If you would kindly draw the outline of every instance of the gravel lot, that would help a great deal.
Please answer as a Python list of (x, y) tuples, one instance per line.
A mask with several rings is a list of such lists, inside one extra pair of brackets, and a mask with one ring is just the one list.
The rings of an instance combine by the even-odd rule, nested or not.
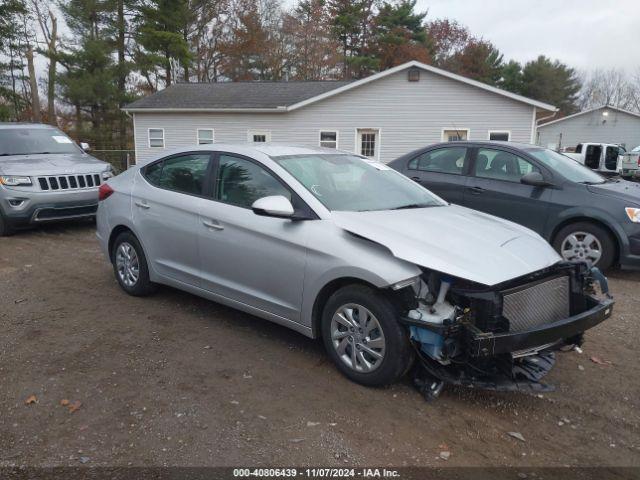
[[(0, 466), (106, 465), (111, 466), (349, 465), (438, 466), (640, 466), (640, 381), (638, 357), (640, 309), (639, 272), (610, 272), (610, 284), (617, 301), (614, 317), (588, 333), (584, 353), (563, 354), (548, 379), (558, 391), (540, 396), (503, 394), (448, 388), (437, 402), (427, 404), (408, 381), (386, 389), (366, 389), (343, 378), (328, 361), (320, 344), (284, 328), (167, 287), (151, 298), (131, 298), (121, 291), (98, 248), (92, 224), (47, 227), (0, 239), (0, 381)], [(448, 461), (440, 458), (443, 451), (451, 452)], [(520, 432), (523, 442), (507, 432)]]

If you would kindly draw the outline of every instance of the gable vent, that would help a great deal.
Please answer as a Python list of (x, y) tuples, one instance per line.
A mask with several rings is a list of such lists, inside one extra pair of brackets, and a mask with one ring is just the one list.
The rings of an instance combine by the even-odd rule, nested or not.
[(420, 69), (416, 67), (413, 67), (408, 70), (408, 81), (411, 82), (418, 82), (420, 79)]

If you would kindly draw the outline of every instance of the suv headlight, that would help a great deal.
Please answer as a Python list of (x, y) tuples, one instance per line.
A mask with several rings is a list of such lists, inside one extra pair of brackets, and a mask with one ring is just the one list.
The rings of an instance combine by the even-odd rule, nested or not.
[(10, 186), (28, 186), (32, 185), (32, 181), (31, 181), (30, 177), (18, 176), (0, 176), (0, 184)]
[(632, 222), (636, 223), (640, 223), (640, 208), (625, 207), (625, 211), (628, 217)]

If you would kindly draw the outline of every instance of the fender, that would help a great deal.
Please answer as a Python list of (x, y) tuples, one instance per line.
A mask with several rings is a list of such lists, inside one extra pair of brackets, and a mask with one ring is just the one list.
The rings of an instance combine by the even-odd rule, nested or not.
[(624, 246), (626, 243), (626, 235), (620, 227), (618, 222), (612, 221), (611, 215), (605, 210), (588, 206), (575, 206), (562, 211), (555, 219), (555, 221), (547, 225), (544, 237), (549, 243), (553, 243), (553, 235), (557, 232), (559, 225), (572, 220), (579, 221), (582, 219), (592, 219), (601, 223), (614, 233), (615, 238), (619, 246)]

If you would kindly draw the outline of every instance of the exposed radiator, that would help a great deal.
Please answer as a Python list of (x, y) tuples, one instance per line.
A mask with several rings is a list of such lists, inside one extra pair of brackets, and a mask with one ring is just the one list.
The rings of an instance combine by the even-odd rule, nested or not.
[(567, 318), (570, 314), (569, 276), (561, 276), (539, 283), (503, 292), (503, 315), (510, 323), (509, 332), (515, 332), (524, 331), (542, 325), (554, 322), (561, 319)]

